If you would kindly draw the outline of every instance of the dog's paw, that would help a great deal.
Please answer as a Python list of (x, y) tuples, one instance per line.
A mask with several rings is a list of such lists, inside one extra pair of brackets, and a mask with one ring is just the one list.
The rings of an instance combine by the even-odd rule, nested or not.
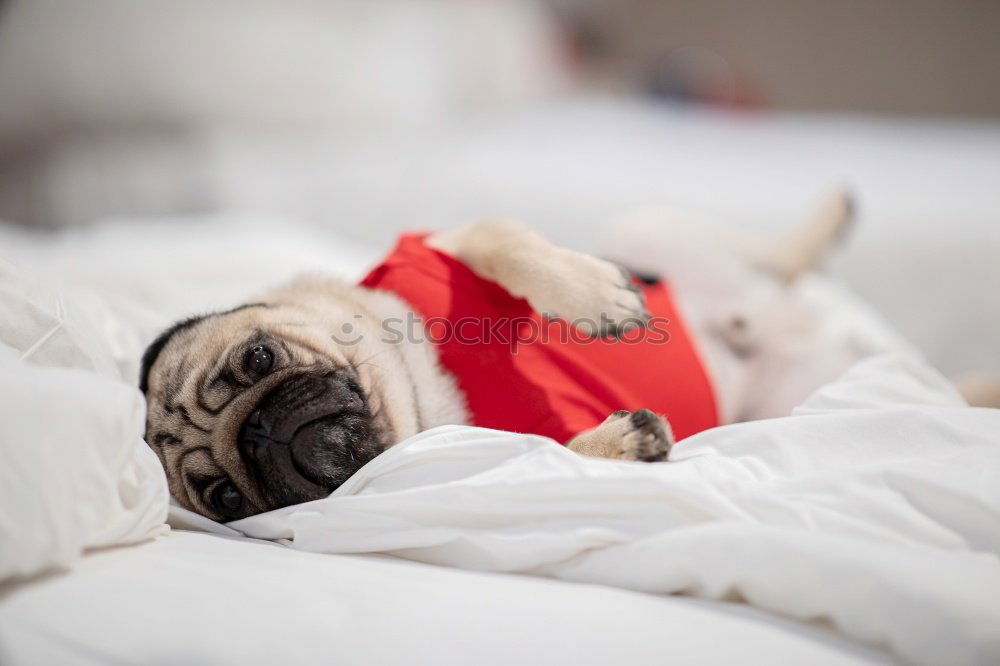
[(630, 460), (646, 462), (661, 462), (667, 459), (670, 449), (674, 442), (672, 431), (666, 420), (662, 417), (647, 409), (642, 409), (628, 415), (628, 430), (621, 440), (621, 453), (620, 458)]
[(558, 248), (546, 260), (545, 272), (548, 279), (540, 280), (526, 297), (535, 310), (548, 316), (557, 316), (571, 323), (587, 335), (593, 337), (618, 337), (628, 330), (646, 324), (650, 316), (646, 309), (642, 292), (625, 271), (612, 263), (568, 249)]

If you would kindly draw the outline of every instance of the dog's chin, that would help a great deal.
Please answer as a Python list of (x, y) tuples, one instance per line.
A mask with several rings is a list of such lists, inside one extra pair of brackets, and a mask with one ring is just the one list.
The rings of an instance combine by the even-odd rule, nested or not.
[(380, 441), (363, 392), (355, 380), (344, 372), (336, 371), (319, 375), (301, 375), (287, 380), (268, 393), (244, 422), (238, 437), (238, 448), (255, 475), (272, 508), (318, 499), (327, 496), (385, 448)]

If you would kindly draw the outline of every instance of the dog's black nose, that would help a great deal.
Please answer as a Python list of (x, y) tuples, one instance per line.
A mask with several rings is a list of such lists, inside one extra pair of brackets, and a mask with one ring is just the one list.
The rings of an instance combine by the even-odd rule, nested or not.
[(289, 444), (299, 430), (312, 422), (341, 414), (359, 413), (365, 410), (365, 404), (354, 383), (350, 378), (333, 373), (319, 376), (301, 375), (288, 379), (267, 393), (243, 424), (240, 439), (242, 444), (245, 438), (249, 444), (261, 444), (263, 439), (273, 443)]
[(384, 448), (378, 439), (364, 394), (352, 375), (343, 370), (321, 375), (300, 375), (286, 380), (269, 391), (248, 416), (240, 429), (237, 446), (274, 506), (282, 506), (326, 496)]

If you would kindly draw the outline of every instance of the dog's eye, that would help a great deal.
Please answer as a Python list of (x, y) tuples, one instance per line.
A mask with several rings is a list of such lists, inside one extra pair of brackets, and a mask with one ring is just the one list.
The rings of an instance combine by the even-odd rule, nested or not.
[(218, 511), (226, 516), (234, 516), (239, 513), (243, 505), (244, 500), (242, 495), (232, 482), (227, 481), (220, 484), (216, 487), (212, 493), (212, 501)]
[(258, 378), (267, 374), (272, 368), (274, 360), (273, 355), (267, 348), (261, 345), (257, 345), (250, 350), (247, 354), (244, 361), (244, 369), (252, 378)]

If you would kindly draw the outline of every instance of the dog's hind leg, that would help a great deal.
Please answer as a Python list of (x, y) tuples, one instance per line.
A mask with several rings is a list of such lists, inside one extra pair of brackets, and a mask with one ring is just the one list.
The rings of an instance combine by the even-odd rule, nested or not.
[(855, 210), (854, 199), (847, 191), (836, 191), (827, 196), (805, 221), (790, 231), (760, 244), (752, 250), (747, 258), (752, 264), (774, 275), (787, 284), (793, 282), (803, 273), (818, 268), (834, 246), (842, 239), (853, 221)]
[(623, 217), (607, 231), (600, 245), (601, 254), (634, 270), (652, 273), (664, 271), (673, 278), (683, 280), (695, 275), (697, 284), (703, 284), (706, 270), (722, 274), (711, 281), (722, 285), (745, 282), (746, 278), (733, 264), (763, 272), (791, 285), (803, 273), (820, 267), (826, 257), (842, 238), (852, 223), (855, 207), (852, 196), (845, 191), (834, 191), (823, 198), (806, 219), (785, 233), (776, 234), (751, 230), (705, 218), (695, 213), (658, 208), (635, 211)]

